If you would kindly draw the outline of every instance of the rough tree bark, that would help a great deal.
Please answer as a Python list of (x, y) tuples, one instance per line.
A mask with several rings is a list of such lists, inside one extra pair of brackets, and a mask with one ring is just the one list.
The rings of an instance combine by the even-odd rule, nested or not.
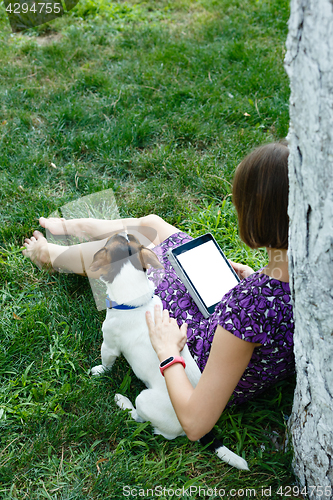
[(289, 258), (290, 262), (290, 281), (294, 304), (295, 326), (295, 353), (297, 381), (290, 427), (294, 451), (294, 470), (303, 486), (315, 487), (310, 498), (326, 499), (333, 498), (333, 0), (291, 0), (291, 12), (285, 66), (290, 79), (291, 94), (290, 103), (290, 128), (288, 137), (290, 148), (289, 168), (290, 188), (289, 210), (290, 224)]

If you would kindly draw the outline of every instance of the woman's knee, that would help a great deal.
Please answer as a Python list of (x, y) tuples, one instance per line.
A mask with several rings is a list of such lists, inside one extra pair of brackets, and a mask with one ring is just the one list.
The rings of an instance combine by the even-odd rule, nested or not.
[(152, 242), (156, 245), (160, 243), (160, 237), (161, 229), (165, 223), (163, 219), (157, 215), (153, 214), (148, 215), (140, 218), (141, 232)]
[(157, 215), (153, 214), (150, 214), (146, 216), (140, 218), (140, 222), (142, 226), (149, 227), (154, 227), (160, 223), (161, 221), (165, 222), (162, 218)]
[(156, 245), (160, 244), (163, 241), (171, 235), (180, 230), (171, 225), (159, 216), (154, 214), (151, 214), (144, 217), (140, 218), (140, 223), (142, 230), (146, 237)]

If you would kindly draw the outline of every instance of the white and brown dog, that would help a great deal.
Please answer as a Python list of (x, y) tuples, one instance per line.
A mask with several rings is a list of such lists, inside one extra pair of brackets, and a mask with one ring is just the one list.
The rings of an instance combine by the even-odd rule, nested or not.
[[(148, 309), (153, 314), (155, 304), (159, 304), (163, 308), (160, 298), (154, 294), (154, 285), (146, 276), (147, 267), (163, 268), (154, 252), (145, 247), (131, 234), (120, 233), (110, 237), (103, 248), (96, 253), (90, 267), (91, 271), (100, 273), (100, 279), (106, 284), (108, 296), (107, 303), (108, 307), (106, 317), (102, 327), (103, 339), (101, 350), (102, 364), (92, 368), (92, 374), (96, 375), (110, 369), (118, 356), (122, 353), (138, 378), (146, 385), (147, 389), (142, 391), (136, 399), (135, 408), (127, 397), (117, 394), (114, 401), (123, 409), (129, 409), (132, 417), (138, 422), (150, 421), (156, 434), (160, 434), (169, 439), (173, 439), (184, 434), (169, 397), (165, 381), (159, 370), (159, 360), (151, 344), (145, 314)], [(204, 445), (212, 442), (211, 447), (223, 461), (240, 469), (249, 470), (246, 461), (232, 452), (215, 439), (211, 432), (200, 440)], [(201, 373), (186, 345), (181, 354), (186, 364), (186, 373), (194, 388), (198, 382)]]

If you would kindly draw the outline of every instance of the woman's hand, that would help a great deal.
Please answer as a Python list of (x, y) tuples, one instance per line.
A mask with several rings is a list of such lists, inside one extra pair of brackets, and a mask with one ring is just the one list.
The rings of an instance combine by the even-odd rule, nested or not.
[(183, 323), (180, 329), (176, 320), (169, 317), (169, 312), (165, 308), (162, 313), (159, 305), (155, 305), (154, 314), (154, 322), (150, 312), (146, 311), (146, 321), (148, 326), (151, 343), (161, 362), (166, 358), (172, 356), (177, 356), (184, 347), (187, 340), (187, 324)]
[(236, 273), (241, 279), (243, 279), (249, 276), (255, 272), (251, 267), (243, 264), (237, 263), (234, 262), (229, 259), (228, 260), (229, 262)]

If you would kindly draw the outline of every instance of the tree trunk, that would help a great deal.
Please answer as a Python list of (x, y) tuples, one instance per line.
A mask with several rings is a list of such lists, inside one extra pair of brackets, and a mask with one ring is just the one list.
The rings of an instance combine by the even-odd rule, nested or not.
[(290, 79), (291, 92), (290, 103), (290, 128), (288, 137), (290, 149), (289, 166), (290, 191), (289, 204), (290, 230), (289, 236), (290, 282), (294, 304), (295, 332), (295, 354), (297, 381), (290, 427), (294, 452), (294, 470), (302, 486), (306, 486), (309, 498), (324, 499), (333, 498), (333, 0), (291, 0), (291, 12), (285, 66)]

